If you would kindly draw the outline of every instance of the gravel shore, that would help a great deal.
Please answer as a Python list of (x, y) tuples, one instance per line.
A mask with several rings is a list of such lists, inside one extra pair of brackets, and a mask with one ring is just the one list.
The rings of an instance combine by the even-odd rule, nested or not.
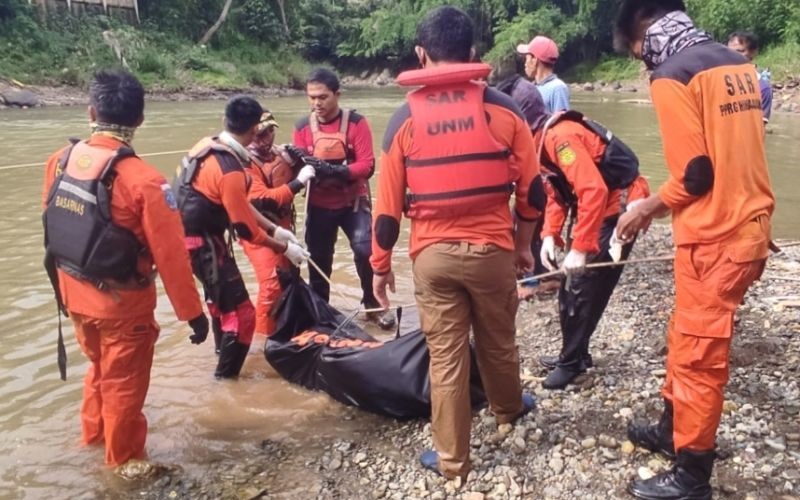
[[(557, 499), (599, 499), (627, 498), (624, 487), (632, 476), (652, 474), (669, 467), (668, 462), (625, 441), (625, 426), (631, 418), (657, 419), (661, 408), (659, 391), (664, 379), (665, 332), (673, 301), (672, 266), (667, 262), (628, 266), (591, 343), (596, 366), (566, 391), (547, 391), (540, 386), (545, 374), (536, 361), (539, 354), (555, 353), (560, 343), (556, 300), (553, 295), (521, 304), (518, 316), (518, 338), (525, 389), (537, 395), (538, 409), (513, 426), (497, 426), (485, 409), (474, 414), (472, 438), (473, 470), (466, 481), (446, 481), (418, 467), (418, 453), (431, 445), (428, 421), (395, 422), (348, 409), (346, 418), (363, 419), (365, 431), (355, 439), (319, 443), (321, 448), (312, 452), (283, 441), (254, 444), (254, 452), (237, 464), (221, 463), (201, 479), (175, 472), (131, 490), (131, 498), (334, 499)], [(763, 279), (752, 288), (738, 314), (731, 372), (718, 439), (719, 455), (712, 480), (715, 498), (800, 500), (800, 360), (800, 247), (794, 246), (771, 258)], [(672, 246), (667, 226), (656, 226), (638, 244), (631, 258), (668, 253)], [(282, 470), (306, 471), (303, 477), (287, 478)]]

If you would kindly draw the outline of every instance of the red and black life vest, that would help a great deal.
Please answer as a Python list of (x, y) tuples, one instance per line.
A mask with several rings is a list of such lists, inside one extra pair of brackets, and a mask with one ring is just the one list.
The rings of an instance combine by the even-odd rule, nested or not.
[(597, 167), (605, 183), (609, 190), (626, 189), (639, 177), (639, 161), (633, 150), (605, 127), (597, 122), (590, 119), (578, 112), (571, 110), (554, 114), (542, 127), (542, 137), (539, 149), (539, 157), (544, 170), (543, 175), (552, 186), (557, 196), (563, 204), (568, 206), (577, 203), (577, 198), (572, 187), (562, 169), (549, 157), (544, 146), (546, 135), (551, 128), (563, 120), (573, 121), (579, 123), (596, 135), (600, 137), (605, 145), (603, 156)]
[(230, 226), (230, 220), (224, 207), (220, 204), (213, 202), (200, 192), (194, 188), (193, 183), (197, 176), (204, 159), (210, 155), (214, 155), (224, 173), (232, 171), (244, 171), (242, 164), (233, 150), (219, 141), (217, 137), (207, 137), (197, 143), (182, 160), (177, 170), (173, 186), (186, 236), (198, 236), (206, 234), (223, 234)]
[(446, 218), (493, 212), (507, 205), (518, 173), (509, 161), (510, 151), (496, 140), (489, 129), (484, 102), (485, 83), (472, 80), (488, 76), (492, 67), (478, 63), (464, 63), (404, 72), (396, 80), (401, 85), (424, 85), (408, 94), (413, 136), (411, 149), (405, 159), (408, 192), (406, 196), (406, 215), (413, 219)]
[(104, 290), (115, 286), (146, 285), (146, 279), (138, 275), (138, 258), (146, 250), (134, 233), (113, 223), (111, 216), (111, 204), (112, 188), (116, 173), (115, 166), (122, 159), (136, 156), (130, 147), (122, 147), (116, 150), (88, 145), (85, 141), (76, 140), (65, 151), (58, 163), (57, 176), (49, 192), (43, 218), (47, 259), (53, 259), (56, 266), (75, 278), (92, 283), (99, 289)]

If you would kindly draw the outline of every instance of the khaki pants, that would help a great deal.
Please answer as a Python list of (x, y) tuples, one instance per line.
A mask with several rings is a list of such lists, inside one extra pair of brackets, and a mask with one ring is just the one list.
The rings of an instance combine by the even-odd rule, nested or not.
[(518, 353), (515, 344), (515, 316), (518, 305), (512, 252), (489, 245), (478, 245), (456, 242), (435, 244), (426, 248), (416, 257), (413, 267), (415, 291), (422, 327), (430, 354), (430, 371), (432, 410), (431, 425), (434, 446), (439, 455), (439, 469), (448, 479), (457, 476), (466, 477), (470, 468), (469, 460), (471, 413), (469, 390), (470, 359), (469, 342), (470, 326), (474, 333), (477, 359), (483, 384), (490, 406), (499, 424), (512, 422), (522, 411)]

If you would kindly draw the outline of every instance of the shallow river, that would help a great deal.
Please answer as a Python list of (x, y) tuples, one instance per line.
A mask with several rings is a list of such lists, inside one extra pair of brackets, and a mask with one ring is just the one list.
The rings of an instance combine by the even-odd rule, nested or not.
[[(68, 326), (66, 332), (69, 363), (67, 382), (60, 381), (55, 363), (56, 317), (50, 286), (43, 271), (40, 214), (41, 166), (13, 167), (17, 165), (41, 161), (63, 144), (68, 136), (85, 136), (88, 131), (85, 108), (70, 108), (0, 111), (0, 182), (7, 191), (0, 204), (0, 294), (3, 347), (0, 351), (0, 498), (91, 498), (125, 488), (102, 468), (102, 450), (78, 448), (82, 376), (87, 366)], [(306, 453), (314, 454), (318, 444), (334, 436), (350, 436), (367, 427), (381, 424), (380, 418), (349, 412), (323, 395), (310, 393), (282, 382), (268, 366), (261, 353), (263, 338), (255, 341), (239, 382), (216, 382), (211, 374), (216, 363), (212, 340), (198, 347), (188, 343), (188, 327), (176, 321), (163, 294), (156, 314), (163, 330), (157, 348), (145, 413), (150, 425), (148, 448), (151, 460), (179, 465), (190, 475), (199, 476), (219, 461), (233, 461), (263, 439), (287, 440), (301, 445)], [(152, 103), (147, 106), (145, 123), (133, 143), (140, 154), (186, 150), (200, 137), (214, 133), (221, 123), (223, 102)], [(575, 95), (573, 106), (607, 125), (636, 150), (654, 186), (665, 177), (654, 113), (651, 106), (622, 101), (645, 96)], [(778, 114), (774, 118), (767, 141), (772, 179), (778, 198), (775, 238), (800, 238), (800, 191), (797, 186), (800, 151), (800, 118)], [(341, 104), (358, 109), (371, 121), (377, 153), (389, 115), (402, 100), (403, 94), (395, 89), (346, 92)], [(344, 236), (337, 247), (333, 279), (347, 300), (332, 292), (333, 305), (351, 306), (360, 299), (355, 270)], [(289, 141), (293, 122), (307, 110), (304, 97), (287, 97), (265, 102), (280, 122), (278, 141)], [(402, 238), (394, 261), (398, 277), (397, 304), (411, 302), (410, 266), (404, 252), (406, 240)], [(169, 177), (180, 159), (180, 152), (147, 157)], [(287, 474), (287, 489), (309, 478), (300, 468)], [(246, 258), (238, 259), (253, 292), (255, 282)], [(298, 223), (303, 224), (302, 198), (298, 203)]]

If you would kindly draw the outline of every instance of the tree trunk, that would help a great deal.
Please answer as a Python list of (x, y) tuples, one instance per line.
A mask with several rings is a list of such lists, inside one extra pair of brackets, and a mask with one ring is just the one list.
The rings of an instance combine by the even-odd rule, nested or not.
[(226, 0), (225, 4), (219, 17), (216, 22), (212, 25), (199, 41), (198, 44), (204, 45), (208, 43), (208, 42), (218, 29), (219, 29), (226, 19), (230, 8), (232, 4), (233, 0)]
[(284, 29), (284, 33), (287, 38), (290, 36), (290, 32), (286, 16), (285, 7), (285, 0), (276, 0), (279, 8)]

